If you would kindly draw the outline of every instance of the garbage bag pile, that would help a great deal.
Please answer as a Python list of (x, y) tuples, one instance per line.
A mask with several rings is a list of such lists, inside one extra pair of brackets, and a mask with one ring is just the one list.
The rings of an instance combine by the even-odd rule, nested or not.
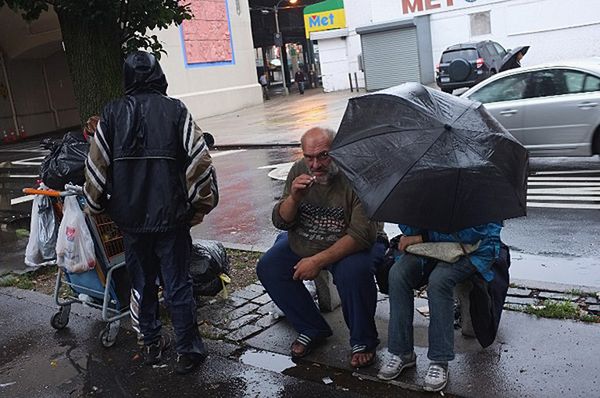
[(193, 242), (191, 257), (190, 268), (190, 272), (193, 282), (193, 290), (195, 296), (215, 296), (224, 288), (227, 283), (230, 270), (230, 263), (224, 246), (219, 242), (204, 240), (199, 240)]
[(56, 190), (63, 190), (66, 183), (71, 183), (77, 185), (83, 185), (85, 181), (85, 163), (89, 150), (90, 146), (81, 133), (67, 132), (61, 141), (46, 141), (42, 144), (45, 148), (50, 149), (51, 153), (44, 158), (40, 170), (40, 174), (45, 185)]

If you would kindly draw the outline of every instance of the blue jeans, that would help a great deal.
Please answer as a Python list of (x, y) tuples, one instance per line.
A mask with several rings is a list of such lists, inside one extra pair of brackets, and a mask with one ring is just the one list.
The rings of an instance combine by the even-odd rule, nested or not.
[(191, 238), (188, 229), (179, 229), (174, 231), (158, 233), (124, 233), (124, 238), (126, 265), (131, 281), (134, 298), (139, 304), (139, 327), (146, 345), (154, 343), (159, 339), (162, 325), (158, 316), (158, 287), (156, 283), (158, 275), (162, 275), (164, 299), (169, 311), (176, 337), (176, 353), (206, 355), (206, 349), (198, 331), (196, 316), (196, 305), (193, 295), (192, 280), (189, 273), (189, 267), (191, 251)]
[(464, 257), (454, 264), (429, 260), (409, 254), (402, 254), (391, 269), (389, 276), (389, 290), (390, 318), (388, 328), (388, 351), (395, 355), (407, 355), (414, 351), (413, 319), (414, 313), (414, 290), (426, 284), (429, 304), (430, 321), (428, 331), (429, 348), (428, 357), (431, 361), (446, 362), (454, 359), (454, 287), (477, 272), (476, 268)]
[[(302, 280), (293, 280), (294, 267), (301, 258), (293, 252), (289, 246), (287, 234), (285, 231), (278, 236), (273, 247), (269, 249), (257, 264), (257, 274), (261, 282), (273, 300), (283, 312), (296, 331), (315, 339), (330, 337), (332, 330), (319, 311)], [(371, 249), (352, 254), (329, 266), (323, 272), (331, 272), (340, 297), (344, 319), (350, 331), (350, 345), (366, 345), (369, 350), (375, 348), (379, 343), (374, 317), (377, 299), (377, 290), (374, 279), (374, 271), (375, 261), (382, 259), (385, 248), (383, 244), (377, 242)]]

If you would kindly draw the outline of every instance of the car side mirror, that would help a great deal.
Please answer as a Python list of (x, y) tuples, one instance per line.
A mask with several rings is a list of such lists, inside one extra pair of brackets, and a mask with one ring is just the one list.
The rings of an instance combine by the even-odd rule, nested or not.
[(215, 141), (214, 137), (211, 133), (207, 132), (203, 132), (203, 136), (207, 146), (208, 146), (209, 149), (212, 149), (215, 143)]

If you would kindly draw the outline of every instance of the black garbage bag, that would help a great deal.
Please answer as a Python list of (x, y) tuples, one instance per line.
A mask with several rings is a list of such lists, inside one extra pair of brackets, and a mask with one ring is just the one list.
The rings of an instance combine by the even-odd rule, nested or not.
[(85, 141), (82, 134), (73, 132), (67, 132), (61, 141), (55, 142), (45, 142), (44, 146), (52, 152), (44, 158), (40, 169), (40, 173), (43, 183), (50, 188), (57, 190), (64, 190), (65, 184), (70, 183), (77, 185), (83, 185), (85, 181), (84, 171), (85, 169), (85, 163), (89, 150), (89, 143)]
[(223, 287), (223, 283), (220, 277), (221, 274), (229, 275), (230, 269), (230, 265), (226, 250), (223, 245), (219, 242), (203, 240), (193, 242), (190, 265), (190, 272), (193, 282), (193, 290), (195, 296), (214, 296), (220, 292)]

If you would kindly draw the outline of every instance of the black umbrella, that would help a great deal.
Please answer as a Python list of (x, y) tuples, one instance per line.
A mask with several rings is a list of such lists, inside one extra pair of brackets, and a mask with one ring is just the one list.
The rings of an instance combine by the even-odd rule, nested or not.
[(521, 53), (524, 56), (527, 52), (531, 46), (520, 46), (513, 49), (508, 53), (504, 57), (501, 65), (499, 71), (500, 72), (511, 69), (517, 68), (521, 66), (519, 62), (516, 58), (517, 54)]
[(442, 232), (455, 232), (463, 228), (525, 215), (528, 156), (526, 149), (513, 138), (485, 109), (480, 103), (457, 97), (414, 83), (408, 83), (382, 91), (350, 99), (345, 114), (333, 143), (330, 154), (352, 183), (368, 214), (373, 220), (401, 223)]

